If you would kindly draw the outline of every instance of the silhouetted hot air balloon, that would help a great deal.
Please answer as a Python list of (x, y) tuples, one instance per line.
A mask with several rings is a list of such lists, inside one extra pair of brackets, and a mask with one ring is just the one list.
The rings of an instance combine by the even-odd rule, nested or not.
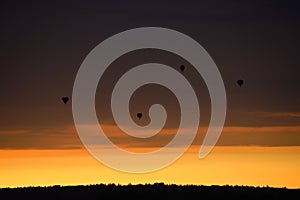
[(137, 113), (137, 116), (140, 120), (142, 116), (142, 113)]
[(238, 80), (237, 83), (240, 87), (243, 85), (244, 81), (242, 80)]
[(69, 101), (69, 97), (63, 97), (61, 98), (64, 104), (65, 104)]
[(185, 68), (185, 66), (183, 65), (181, 65), (180, 68), (181, 71), (183, 72)]

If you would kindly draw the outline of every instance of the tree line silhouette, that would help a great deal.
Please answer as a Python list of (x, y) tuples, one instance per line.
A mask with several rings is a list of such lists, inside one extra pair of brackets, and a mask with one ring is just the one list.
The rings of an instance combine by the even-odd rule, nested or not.
[(126, 185), (106, 184), (85, 185), (71, 186), (63, 186), (57, 185), (46, 187), (35, 187), (13, 188), (4, 188), (0, 189), (0, 199), (69, 199), (113, 199), (117, 198), (128, 199), (205, 199), (203, 198), (212, 199), (247, 199), (251, 200), (256, 199), (296, 199), (300, 197), (300, 189), (274, 188), (268, 187), (237, 186), (231, 186), (227, 185), (223, 186), (212, 185), (214, 186), (194, 185), (182, 185), (158, 183), (152, 184), (140, 184), (134, 185), (130, 184)]

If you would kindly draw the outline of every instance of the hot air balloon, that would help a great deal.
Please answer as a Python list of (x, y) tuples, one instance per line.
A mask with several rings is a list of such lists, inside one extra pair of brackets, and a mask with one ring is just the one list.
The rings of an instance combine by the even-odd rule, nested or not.
[(183, 72), (185, 68), (185, 66), (183, 65), (181, 65), (180, 68), (181, 71)]
[(140, 120), (142, 116), (142, 113), (137, 113), (137, 116)]
[(61, 98), (64, 104), (65, 104), (69, 101), (69, 97), (63, 97)]
[(242, 80), (238, 80), (237, 83), (240, 87), (243, 85), (244, 81)]

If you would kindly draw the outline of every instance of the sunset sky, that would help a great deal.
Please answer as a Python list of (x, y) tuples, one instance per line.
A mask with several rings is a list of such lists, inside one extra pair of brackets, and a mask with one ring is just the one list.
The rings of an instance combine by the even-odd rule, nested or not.
[[(148, 2), (134, 1), (110, 1), (103, 3), (96, 1), (0, 1), (0, 50), (1, 54), (0, 65), (0, 187), (13, 187), (35, 185), (69, 185), (102, 183), (147, 183), (160, 182), (180, 184), (273, 186), (277, 187), (300, 188), (300, 97), (299, 93), (300, 55), (300, 3), (296, 1), (222, 1), (152, 1)], [(156, 85), (147, 85), (138, 89), (133, 95), (129, 105), (132, 117), (138, 125), (147, 125), (151, 119), (146, 113), (151, 105), (159, 103), (165, 106), (168, 116), (164, 129), (157, 135), (148, 139), (138, 139), (127, 136), (117, 127), (113, 119), (110, 104), (111, 92), (117, 80), (130, 69), (138, 65), (151, 62), (162, 63), (180, 71), (179, 67), (182, 63), (187, 67), (182, 74), (191, 84), (198, 98), (201, 112), (198, 133), (192, 145), (182, 157), (171, 165), (158, 171), (144, 174), (133, 174), (116, 171), (102, 164), (90, 155), (81, 142), (74, 126), (72, 111), (72, 99), (65, 105), (61, 100), (62, 96), (72, 96), (72, 90), (77, 71), (85, 58), (94, 47), (110, 36), (129, 29), (148, 26), (161, 27), (177, 30), (191, 37), (204, 47), (218, 67), (223, 79), (227, 96), (227, 114), (224, 129), (214, 150), (205, 159), (199, 159), (198, 154), (210, 120), (210, 100), (208, 90), (202, 78), (187, 60), (169, 52), (150, 49), (139, 50), (123, 55), (112, 63), (99, 82), (96, 97), (96, 109), (99, 122), (108, 137), (119, 146), (133, 152), (149, 152), (164, 146), (175, 136), (180, 118), (180, 107), (173, 93), (164, 87)], [(236, 82), (239, 78), (244, 80), (244, 85), (240, 88)], [(136, 112), (145, 113), (140, 121), (136, 117)]]

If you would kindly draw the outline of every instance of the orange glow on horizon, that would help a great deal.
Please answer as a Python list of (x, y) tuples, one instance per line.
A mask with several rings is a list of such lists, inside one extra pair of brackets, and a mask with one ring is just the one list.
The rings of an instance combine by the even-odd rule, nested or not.
[(180, 184), (215, 185), (241, 185), (264, 186), (296, 188), (300, 188), (300, 147), (249, 147), (216, 147), (205, 159), (199, 160), (197, 156), (199, 148), (191, 148), (178, 160), (170, 166), (152, 173), (140, 174), (134, 174), (124, 173), (111, 169), (97, 161), (84, 149), (72, 150), (0, 150), (0, 187), (40, 186), (57, 185), (71, 185), (105, 183), (135, 184), (160, 182)]

